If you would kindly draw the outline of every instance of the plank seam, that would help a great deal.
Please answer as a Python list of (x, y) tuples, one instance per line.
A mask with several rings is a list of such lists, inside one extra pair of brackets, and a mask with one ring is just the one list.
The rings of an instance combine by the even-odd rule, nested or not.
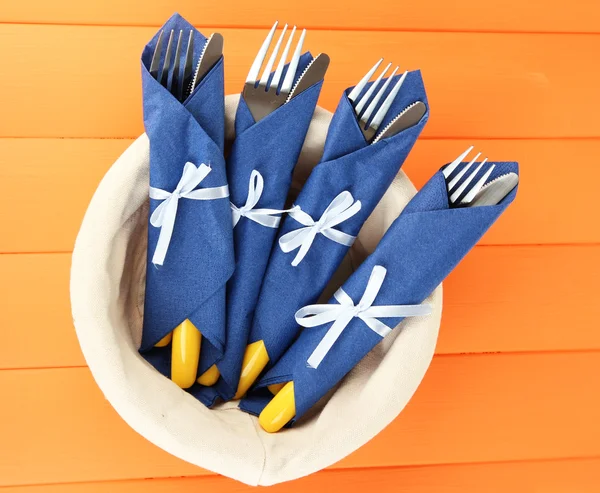
[[(479, 140), (502, 141), (539, 141), (543, 142), (548, 141), (600, 141), (600, 136), (550, 136), (546, 137), (542, 136), (532, 137), (507, 137), (493, 136), (489, 137), (481, 136), (420, 136), (418, 140), (437, 141), (466, 141)], [(72, 140), (76, 141), (83, 140), (100, 141), (104, 140), (108, 141), (133, 140), (137, 139), (140, 135), (133, 137), (125, 136), (101, 137), (85, 136), (87, 137), (73, 136), (10, 136), (0, 136), (0, 141), (5, 140)]]
[[(313, 31), (336, 31), (359, 32), (391, 32), (414, 33), (439, 33), (462, 34), (514, 34), (537, 35), (565, 35), (574, 36), (583, 35), (587, 36), (594, 35), (600, 35), (600, 31), (563, 31), (541, 30), (524, 30), (490, 29), (486, 30), (476, 29), (426, 28), (404, 28), (384, 27), (380, 28), (361, 26), (327, 26), (303, 25), (302, 28)], [(8, 21), (0, 21), (0, 25), (13, 25), (54, 26), (61, 27), (65, 26), (78, 27), (106, 27), (129, 28), (159, 28), (163, 24), (144, 24), (76, 22)], [(258, 25), (212, 24), (193, 24), (198, 29), (225, 29), (248, 30), (263, 30), (271, 28), (271, 24)]]
[[(494, 461), (443, 463), (414, 464), (396, 465), (366, 466), (359, 467), (351, 466), (339, 466), (332, 468), (327, 468), (312, 474), (322, 473), (333, 474), (343, 474), (352, 471), (373, 471), (415, 469), (423, 469), (443, 467), (464, 467), (494, 465), (519, 464), (529, 463), (540, 464), (562, 462), (578, 462), (600, 460), (600, 456), (596, 455), (589, 456), (575, 456), (544, 458), (521, 459), (498, 461)], [(177, 479), (185, 480), (198, 479), (213, 479), (216, 477), (220, 477), (225, 480), (230, 480), (226, 477), (209, 471), (208, 474), (183, 476), (132, 477), (132, 478), (66, 482), (44, 483), (34, 483), (10, 485), (1, 485), (0, 490), (10, 488), (24, 488), (67, 485), (113, 484), (138, 481), (165, 481)]]
[[(444, 358), (471, 357), (508, 356), (565, 355), (600, 354), (600, 347), (598, 348), (564, 349), (544, 350), (502, 351), (460, 352), (435, 353), (433, 357), (437, 359)], [(55, 366), (33, 367), (20, 367), (0, 368), (0, 372), (17, 372), (40, 371), (66, 370), (73, 369), (89, 369), (88, 365), (72, 365), (68, 366)]]

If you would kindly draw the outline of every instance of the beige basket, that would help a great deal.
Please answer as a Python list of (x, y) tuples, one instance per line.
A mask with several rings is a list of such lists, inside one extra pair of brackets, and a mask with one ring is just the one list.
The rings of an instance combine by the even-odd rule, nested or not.
[[(137, 352), (141, 337), (143, 296), (146, 254), (148, 176), (148, 139), (144, 134), (134, 142), (114, 164), (100, 183), (84, 218), (73, 253), (71, 276), (71, 298), (74, 323), (84, 356), (99, 387), (120, 416), (136, 431), (157, 446), (186, 461), (251, 485), (269, 485), (305, 476), (331, 465), (355, 451), (387, 426), (403, 409), (419, 385), (433, 357), (441, 316), (442, 294), (441, 285), (428, 300), (435, 309), (429, 317), (407, 319), (354, 369), (335, 390), (293, 428), (270, 436), (260, 428), (255, 418), (238, 410), (235, 402), (226, 403), (210, 410), (153, 369)], [(416, 191), (402, 171), (367, 222), (336, 276), (338, 285), (366, 255), (372, 251), (385, 231)], [(321, 155), (331, 113), (317, 108), (294, 177), (295, 188), (299, 188)], [(227, 138), (232, 139), (237, 96), (228, 96), (226, 100)], [(402, 446), (402, 438), (398, 436), (398, 446)]]

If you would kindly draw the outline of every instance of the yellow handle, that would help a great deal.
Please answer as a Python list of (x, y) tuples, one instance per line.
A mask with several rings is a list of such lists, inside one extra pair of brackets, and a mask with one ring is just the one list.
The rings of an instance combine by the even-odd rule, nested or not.
[(287, 424), (296, 414), (295, 408), (294, 385), (292, 380), (284, 385), (282, 389), (278, 392), (260, 414), (259, 419), (259, 423), (264, 430), (269, 433), (273, 433), (277, 432)]
[(285, 385), (285, 383), (280, 383), (278, 384), (269, 385), (268, 387), (268, 389), (273, 395), (277, 395), (277, 394)]
[(164, 347), (168, 345), (171, 342), (172, 338), (172, 333), (173, 332), (169, 333), (164, 337), (157, 343), (156, 342), (155, 347)]
[(256, 380), (269, 361), (269, 357), (265, 346), (264, 341), (260, 340), (248, 345), (245, 352), (243, 360), (241, 373), (237, 391), (234, 399), (241, 399)]
[(191, 321), (186, 320), (173, 330), (172, 347), (171, 376), (172, 381), (182, 388), (186, 389), (192, 386), (196, 382), (201, 345), (201, 334)]
[(197, 379), (197, 383), (206, 386), (211, 386), (215, 384), (218, 380), (220, 376), (220, 373), (216, 365), (213, 365), (207, 370)]

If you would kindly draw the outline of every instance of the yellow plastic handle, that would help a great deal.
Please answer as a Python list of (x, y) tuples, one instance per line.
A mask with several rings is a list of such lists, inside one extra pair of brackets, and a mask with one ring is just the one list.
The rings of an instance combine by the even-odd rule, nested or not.
[(269, 385), (268, 389), (273, 395), (277, 395), (277, 394), (285, 385), (285, 383), (282, 383), (278, 384)]
[(171, 374), (172, 381), (182, 388), (186, 389), (192, 386), (196, 382), (201, 345), (201, 334), (191, 321), (186, 320), (173, 330), (172, 347)]
[(284, 385), (282, 389), (278, 392), (260, 414), (259, 419), (259, 423), (264, 430), (269, 433), (273, 433), (277, 432), (287, 424), (296, 414), (295, 408), (294, 385), (292, 380)]
[(172, 337), (172, 333), (173, 332), (169, 333), (164, 337), (157, 343), (156, 343), (155, 347), (164, 347), (171, 343)]
[(220, 376), (220, 373), (216, 365), (213, 365), (207, 370), (197, 379), (197, 383), (206, 386), (211, 386), (215, 384), (218, 380)]
[(256, 380), (269, 361), (269, 356), (265, 346), (264, 341), (260, 340), (248, 345), (245, 352), (243, 360), (241, 373), (237, 391), (234, 399), (241, 399)]

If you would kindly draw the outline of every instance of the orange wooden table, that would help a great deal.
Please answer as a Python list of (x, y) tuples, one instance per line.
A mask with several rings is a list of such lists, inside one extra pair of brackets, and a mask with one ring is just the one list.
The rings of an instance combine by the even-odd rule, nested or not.
[(418, 187), (439, 167), (473, 143), (493, 160), (516, 159), (521, 163), (521, 189), (516, 202), (448, 279), (440, 340), (431, 369), (405, 412), (373, 441), (329, 470), (272, 489), (276, 492), (432, 492), (495, 492), (588, 493), (600, 491), (600, 306), (598, 302), (600, 270), (600, 203), (597, 190), (600, 177), (600, 3), (596, 0), (549, 1), (545, 0), (437, 0), (369, 2), (306, 0), (295, 2), (120, 0), (5, 0), (0, 3), (0, 325), (0, 493), (151, 493), (211, 491), (243, 493), (251, 489), (175, 459), (132, 432), (109, 406), (94, 383), (79, 350), (71, 320), (68, 293), (70, 254), (83, 212), (102, 174), (142, 129), (139, 57), (144, 44), (175, 8), (207, 34), (217, 29), (225, 35), (227, 93), (237, 92), (266, 29), (277, 19), (308, 28), (307, 47), (330, 54), (332, 63), (319, 104), (333, 111), (343, 88), (354, 83), (380, 55), (399, 63), (402, 68), (422, 68), (431, 103), (431, 119), (404, 168)]

